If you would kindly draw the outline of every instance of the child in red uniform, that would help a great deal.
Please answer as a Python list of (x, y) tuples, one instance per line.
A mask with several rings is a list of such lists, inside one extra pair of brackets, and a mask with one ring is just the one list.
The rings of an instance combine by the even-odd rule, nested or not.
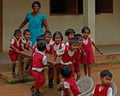
[(80, 96), (81, 93), (78, 88), (77, 84), (76, 84), (74, 79), (72, 78), (71, 77), (72, 70), (71, 70), (70, 66), (66, 65), (65, 66), (64, 65), (60, 71), (61, 77), (61, 82), (63, 86), (62, 87), (63, 92), (62, 90), (63, 94), (62, 92), (61, 96)]
[(112, 88), (110, 86), (112, 77), (112, 73), (110, 72), (108, 71), (110, 70), (103, 70), (100, 74), (100, 76), (101, 84), (96, 84), (95, 90), (93, 96), (112, 96)]
[(69, 41), (69, 50), (65, 50), (63, 55), (62, 56), (60, 63), (60, 68), (61, 68), (66, 65), (69, 65), (72, 70), (72, 72), (71, 77), (75, 79), (75, 72), (77, 76), (76, 80), (80, 79), (80, 53), (77, 51), (78, 47), (78, 40), (74, 38), (70, 40)]
[(21, 48), (22, 42), (22, 38), (21, 40), (22, 32), (19, 30), (15, 30), (14, 33), (14, 37), (15, 38), (11, 39), (10, 44), (9, 55), (12, 62), (12, 76), (16, 76), (15, 70), (16, 64), (17, 59), (18, 61), (18, 52), (22, 50), (22, 46)]
[(53, 35), (53, 42), (54, 40), (53, 46), (53, 50), (54, 60), (54, 64), (53, 65), (57, 66), (57, 84), (59, 84), (59, 65), (56, 65), (56, 61), (57, 57), (61, 55), (61, 53), (62, 55), (65, 49), (65, 46), (63, 42), (62, 43), (63, 38), (62, 33), (58, 31), (56, 31)]
[[(46, 44), (46, 48), (45, 53), (51, 55), (52, 56), (53, 47), (52, 44), (53, 44), (52, 37), (52, 33), (49, 31), (48, 31), (44, 32), (44, 33)], [(53, 65), (51, 64), (49, 65), (48, 66), (48, 78), (49, 82), (48, 80), (48, 86), (49, 88), (53, 88)]]
[(71, 28), (68, 28), (65, 32), (65, 37), (66, 35), (67, 39), (65, 42), (66, 49), (70, 48), (69, 47), (69, 40), (73, 38), (74, 38), (75, 32), (75, 30)]
[(31, 72), (35, 82), (34, 83), (34, 88), (32, 96), (41, 96), (42, 93), (39, 91), (39, 87), (40, 89), (45, 83), (45, 79), (44, 68), (43, 70), (44, 65), (47, 65), (47, 59), (44, 53), (42, 52), (45, 51), (46, 47), (46, 46), (45, 42), (41, 41), (39, 41), (37, 45), (37, 48), (35, 52), (33, 53), (32, 58), (32, 65)]
[[(25, 29), (23, 32), (23, 39), (22, 43), (23, 41), (22, 46), (22, 50), (25, 51), (32, 51), (33, 50), (32, 46), (32, 42), (30, 40), (31, 33), (30, 32), (28, 29)], [(30, 59), (26, 58), (28, 62), (27, 63), (26, 68), (25, 66), (25, 70), (28, 70), (29, 68), (30, 63)], [(23, 57), (20, 58), (23, 59)], [(24, 63), (23, 62), (23, 64), (24, 64)]]
[(86, 27), (83, 27), (81, 32), (83, 36), (83, 41), (82, 46), (86, 53), (86, 55), (82, 57), (82, 62), (81, 62), (84, 66), (84, 71), (85, 75), (91, 76), (91, 64), (94, 63), (94, 55), (92, 45), (93, 45), (98, 52), (99, 52), (102, 56), (103, 52), (99, 50), (94, 41), (90, 36), (89, 38), (90, 33), (90, 29), (89, 28), (85, 26)]

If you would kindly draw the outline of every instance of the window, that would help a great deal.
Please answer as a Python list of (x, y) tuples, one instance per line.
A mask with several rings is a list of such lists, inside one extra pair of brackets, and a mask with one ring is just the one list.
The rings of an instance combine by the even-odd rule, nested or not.
[(96, 13), (113, 13), (113, 0), (96, 0)]
[(82, 14), (83, 12), (83, 0), (50, 0), (50, 14)]
[[(82, 14), (83, 12), (83, 0), (50, 0), (50, 14), (53, 15), (58, 14), (65, 15), (65, 14), (69, 15), (73, 15)], [(113, 0), (95, 0), (96, 7), (95, 5), (96, 9), (96, 12), (97, 14), (102, 13), (113, 13)]]

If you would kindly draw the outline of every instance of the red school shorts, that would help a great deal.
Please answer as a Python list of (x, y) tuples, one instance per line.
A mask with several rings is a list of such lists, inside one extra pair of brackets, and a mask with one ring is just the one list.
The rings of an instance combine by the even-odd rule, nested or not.
[(13, 63), (15, 61), (18, 60), (18, 53), (15, 52), (10, 50), (9, 53), (10, 58)]

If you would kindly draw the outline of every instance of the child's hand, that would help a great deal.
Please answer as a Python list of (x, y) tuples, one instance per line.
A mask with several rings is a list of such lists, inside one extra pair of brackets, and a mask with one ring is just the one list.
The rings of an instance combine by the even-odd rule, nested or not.
[(102, 51), (98, 52), (102, 55), (103, 55), (103, 52)]

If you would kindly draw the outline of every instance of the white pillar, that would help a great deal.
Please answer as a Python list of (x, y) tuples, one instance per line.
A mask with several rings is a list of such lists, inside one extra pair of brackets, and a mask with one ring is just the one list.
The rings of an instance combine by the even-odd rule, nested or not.
[(83, 0), (83, 26), (88, 26), (90, 28), (91, 32), (91, 34), (90, 34), (93, 39), (95, 40), (95, 0)]

